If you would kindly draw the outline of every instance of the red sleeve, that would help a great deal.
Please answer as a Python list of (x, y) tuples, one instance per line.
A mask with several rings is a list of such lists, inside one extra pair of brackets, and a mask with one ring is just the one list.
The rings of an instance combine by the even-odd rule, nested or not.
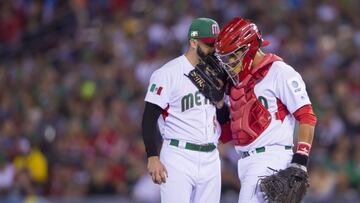
[(315, 126), (317, 119), (315, 113), (313, 112), (312, 105), (308, 104), (309, 105), (305, 105), (295, 111), (293, 114), (296, 120), (298, 120), (300, 124), (307, 124)]
[(219, 140), (223, 143), (225, 144), (226, 143), (232, 140), (231, 130), (230, 126), (230, 122), (228, 122), (222, 125), (221, 126), (221, 134)]

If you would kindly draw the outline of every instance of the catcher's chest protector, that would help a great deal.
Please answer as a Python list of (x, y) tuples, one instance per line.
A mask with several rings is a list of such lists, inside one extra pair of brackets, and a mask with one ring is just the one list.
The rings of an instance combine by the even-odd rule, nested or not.
[(253, 67), (250, 73), (245, 78), (241, 84), (237, 87), (233, 86), (230, 91), (231, 113), (232, 118), (231, 123), (232, 136), (236, 146), (237, 145), (242, 146), (247, 145), (254, 141), (269, 125), (271, 121), (271, 116), (268, 110), (261, 104), (256, 97), (254, 90), (256, 83), (260, 81), (265, 77), (274, 61), (278, 61), (283, 59), (272, 54), (266, 54), (262, 62), (255, 67)]

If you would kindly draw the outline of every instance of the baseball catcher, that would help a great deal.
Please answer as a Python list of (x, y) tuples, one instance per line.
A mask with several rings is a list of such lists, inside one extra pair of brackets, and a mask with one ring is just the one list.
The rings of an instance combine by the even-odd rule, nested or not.
[[(219, 59), (229, 78), (229, 91), (230, 115), (228, 122), (224, 119), (222, 123), (221, 142), (233, 141), (236, 150), (240, 156), (238, 163), (238, 174), (241, 186), (238, 202), (257, 203), (266, 201), (280, 203), (299, 203), (304, 196), (308, 187), (308, 175), (306, 169), (314, 135), (315, 126), (317, 119), (307, 92), (305, 83), (300, 74), (280, 57), (271, 53), (264, 53), (261, 48), (271, 43), (263, 38), (256, 24), (246, 19), (240, 17), (236, 17), (222, 28), (218, 36), (215, 46), (216, 55)], [(294, 148), (294, 132), (296, 123), (298, 123), (297, 135), (297, 146)], [(226, 106), (218, 110), (226, 109)], [(274, 171), (267, 169), (271, 167)]]
[(210, 54), (205, 56), (201, 56), (200, 62), (196, 65), (194, 70), (190, 71), (187, 76), (194, 84), (205, 97), (214, 103), (221, 101), (223, 99), (225, 88), (227, 75), (221, 66), (221, 64), (214, 54)]

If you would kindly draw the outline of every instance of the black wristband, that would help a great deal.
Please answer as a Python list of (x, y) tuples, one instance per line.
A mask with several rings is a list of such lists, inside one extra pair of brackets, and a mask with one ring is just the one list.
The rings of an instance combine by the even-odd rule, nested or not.
[(308, 160), (308, 156), (298, 153), (295, 153), (293, 156), (291, 163), (296, 163), (307, 167)]

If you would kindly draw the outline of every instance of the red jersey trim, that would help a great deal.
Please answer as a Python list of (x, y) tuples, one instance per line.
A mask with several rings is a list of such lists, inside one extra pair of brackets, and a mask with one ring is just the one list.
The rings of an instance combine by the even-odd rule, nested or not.
[(226, 143), (232, 140), (232, 136), (231, 132), (230, 121), (228, 121), (228, 122), (222, 125), (221, 126), (221, 134), (219, 139), (222, 143)]
[(169, 105), (169, 103), (165, 109), (163, 109), (162, 114), (163, 120), (164, 120), (168, 117), (169, 113), (168, 114)]
[(281, 120), (283, 122), (285, 118), (289, 113), (289, 112), (286, 106), (282, 103), (280, 99), (277, 98), (276, 103), (277, 101), (277, 106), (278, 110), (275, 114), (277, 120)]
[(315, 113), (313, 112), (312, 105), (310, 104), (306, 105), (305, 105), (295, 111), (293, 114), (296, 120), (298, 120), (300, 124), (308, 124), (314, 126), (316, 125), (317, 119)]

